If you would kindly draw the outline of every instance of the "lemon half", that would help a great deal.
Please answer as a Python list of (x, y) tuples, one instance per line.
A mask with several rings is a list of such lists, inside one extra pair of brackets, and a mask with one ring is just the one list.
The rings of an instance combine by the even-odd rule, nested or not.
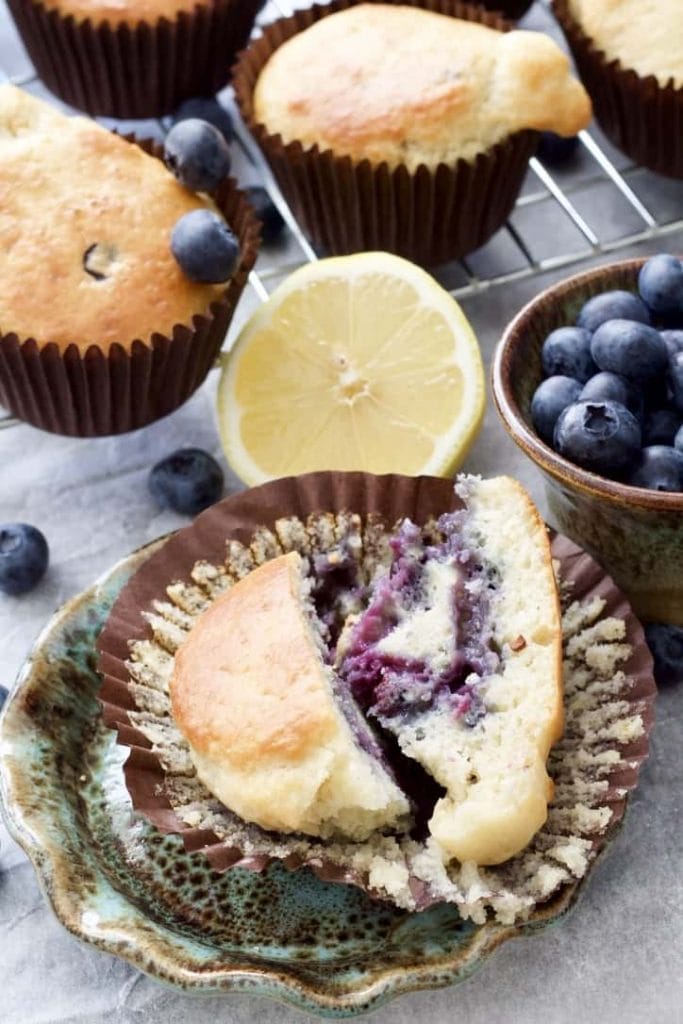
[(480, 428), (485, 402), (484, 372), (477, 340), (459, 305), (430, 275), (408, 261), (379, 251), (323, 260), (300, 268), (284, 281), (244, 327), (231, 351), (225, 357), (218, 393), (219, 430), (226, 457), (242, 480), (251, 485), (282, 476), (317, 470), (360, 470), (377, 473), (450, 475), (459, 467)]

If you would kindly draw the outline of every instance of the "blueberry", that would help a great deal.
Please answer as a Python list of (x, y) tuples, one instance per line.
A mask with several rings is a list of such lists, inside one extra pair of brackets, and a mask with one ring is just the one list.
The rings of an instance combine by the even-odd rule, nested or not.
[(261, 222), (261, 237), (263, 242), (268, 245), (275, 243), (281, 237), (285, 224), (284, 219), (264, 188), (257, 186), (246, 189), (247, 195), (256, 215)]
[(627, 291), (614, 290), (596, 295), (585, 303), (581, 310), (577, 319), (577, 325), (591, 333), (595, 332), (600, 325), (610, 320), (630, 320), (647, 324), (651, 323), (649, 312), (643, 301), (636, 295)]
[(670, 360), (668, 378), (672, 393), (672, 400), (675, 407), (679, 412), (683, 413), (683, 351), (673, 356)]
[(683, 313), (683, 266), (680, 260), (671, 255), (662, 254), (649, 259), (641, 268), (638, 278), (638, 286), (640, 294), (647, 305), (655, 314), (672, 314)]
[(216, 284), (227, 281), (235, 272), (239, 264), (240, 253), (238, 240), (224, 221), (218, 216), (208, 209), (198, 209), (185, 214), (176, 223), (171, 234), (171, 250), (176, 260), (187, 277), (198, 283)]
[(184, 514), (194, 515), (218, 501), (223, 491), (223, 474), (218, 462), (208, 453), (198, 448), (186, 448), (177, 450), (156, 464), (149, 474), (148, 483), (149, 489), (160, 508), (169, 508)]
[(4, 704), (9, 696), (9, 692), (5, 687), (0, 685), (0, 710)]
[(554, 446), (557, 452), (573, 462), (593, 472), (608, 476), (618, 476), (629, 470), (636, 462), (640, 454), (641, 432), (639, 422), (626, 407), (614, 401), (608, 400), (602, 402), (579, 401), (569, 406), (560, 414), (554, 430)]
[(579, 140), (577, 136), (564, 137), (549, 131), (543, 131), (540, 136), (537, 152), (537, 156), (540, 161), (552, 167), (561, 167), (573, 160), (578, 148)]
[(661, 330), (660, 334), (666, 345), (670, 358), (679, 352), (683, 351), (683, 330), (677, 329), (672, 330)]
[(664, 408), (650, 411), (645, 416), (642, 429), (642, 442), (644, 446), (657, 445), (673, 445), (675, 437), (682, 423), (681, 415), (674, 410)]
[(659, 623), (650, 623), (644, 626), (645, 636), (654, 660), (654, 676), (658, 685), (666, 685), (680, 682), (683, 678), (683, 627)]
[(567, 376), (557, 375), (548, 378), (539, 385), (533, 396), (531, 404), (531, 416), (534, 427), (541, 438), (548, 444), (552, 445), (553, 433), (556, 421), (563, 410), (578, 399), (581, 388), (581, 383)]
[(10, 595), (19, 595), (32, 589), (45, 574), (49, 559), (49, 549), (45, 537), (37, 528), (25, 523), (0, 524), (0, 591)]
[(582, 400), (590, 400), (595, 401), (612, 400), (626, 406), (639, 420), (643, 414), (643, 400), (640, 390), (631, 382), (621, 375), (608, 371), (600, 371), (588, 380), (584, 386), (579, 397)]
[(599, 368), (621, 374), (630, 380), (645, 381), (663, 374), (668, 364), (668, 350), (658, 331), (645, 324), (623, 319), (614, 319), (604, 323), (594, 332), (590, 348), (593, 359)]
[(223, 136), (227, 143), (234, 138), (234, 128), (231, 116), (227, 109), (216, 99), (212, 97), (194, 97), (183, 102), (173, 115), (173, 124), (190, 119), (199, 119), (207, 122), (215, 127)]
[(221, 132), (208, 122), (195, 118), (180, 121), (172, 127), (165, 139), (164, 150), (164, 159), (166, 164), (181, 184), (193, 191), (211, 192), (228, 176), (230, 169), (230, 150)]
[(541, 352), (542, 365), (546, 376), (561, 375), (571, 377), (583, 383), (589, 379), (597, 370), (590, 353), (591, 338), (587, 331), (575, 327), (561, 327), (551, 332), (544, 341)]
[(643, 448), (639, 460), (626, 480), (630, 485), (660, 491), (683, 491), (683, 454), (674, 447), (663, 445), (654, 445)]

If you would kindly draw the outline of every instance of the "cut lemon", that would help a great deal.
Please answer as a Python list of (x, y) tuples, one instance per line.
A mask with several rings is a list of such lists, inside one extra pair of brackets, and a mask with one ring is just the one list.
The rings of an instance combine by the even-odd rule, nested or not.
[(286, 279), (247, 323), (225, 360), (218, 390), (219, 429), (226, 456), (237, 474), (250, 485), (273, 478), (315, 470), (361, 470), (378, 473), (451, 475), (459, 467), (480, 428), (485, 402), (484, 372), (477, 340), (459, 305), (430, 275), (406, 260), (379, 251), (323, 260), (303, 267)]

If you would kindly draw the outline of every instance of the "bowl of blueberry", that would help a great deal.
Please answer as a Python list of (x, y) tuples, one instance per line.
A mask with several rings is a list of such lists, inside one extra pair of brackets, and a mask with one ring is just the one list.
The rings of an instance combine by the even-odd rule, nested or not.
[(544, 473), (549, 510), (555, 525), (597, 558), (627, 594), (641, 618), (683, 625), (683, 264), (678, 256), (663, 254), (647, 259), (630, 260), (598, 267), (551, 286), (528, 304), (508, 326), (497, 349), (493, 369), (493, 395), (507, 432)]

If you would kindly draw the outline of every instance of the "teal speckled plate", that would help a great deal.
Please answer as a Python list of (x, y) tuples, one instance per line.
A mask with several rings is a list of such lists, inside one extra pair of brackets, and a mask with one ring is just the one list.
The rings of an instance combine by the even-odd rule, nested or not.
[[(103, 728), (98, 706), (95, 640), (120, 589), (161, 542), (157, 542), (123, 560), (96, 584), (58, 612), (39, 637), (0, 719), (0, 778), (7, 826), (31, 859), (43, 889), (60, 921), (77, 937), (125, 959), (145, 973), (185, 990), (206, 993), (249, 990), (328, 1016), (353, 1016), (405, 991), (445, 985), (462, 980), (504, 940), (542, 926), (564, 913), (574, 901), (579, 886), (568, 886), (521, 928), (463, 923), (454, 907), (443, 905), (415, 915), (372, 901), (358, 888), (323, 882), (307, 869), (291, 872), (275, 864), (259, 875), (240, 868), (216, 875), (201, 853), (187, 854), (179, 836), (164, 836), (133, 817), (120, 770), (126, 752), (116, 745), (115, 733)], [(136, 842), (121, 842), (132, 833)]]

